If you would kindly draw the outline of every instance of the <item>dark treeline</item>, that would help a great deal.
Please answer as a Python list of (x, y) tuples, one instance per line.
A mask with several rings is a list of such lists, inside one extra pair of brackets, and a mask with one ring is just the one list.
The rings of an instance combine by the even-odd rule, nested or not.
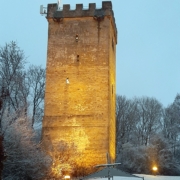
[(117, 162), (122, 162), (121, 168), (132, 173), (145, 173), (149, 174), (152, 173), (152, 167), (157, 165), (159, 174), (170, 175), (180, 175), (180, 94), (177, 94), (173, 103), (168, 106), (169, 107), (164, 108), (160, 102), (154, 98), (144, 97), (140, 98), (128, 99), (124, 96), (117, 96), (116, 102), (117, 134)]

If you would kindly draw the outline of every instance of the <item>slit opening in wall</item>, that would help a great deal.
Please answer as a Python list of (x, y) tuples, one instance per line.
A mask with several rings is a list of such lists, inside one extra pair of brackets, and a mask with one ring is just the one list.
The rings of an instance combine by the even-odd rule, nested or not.
[(75, 39), (77, 43), (79, 39), (79, 38), (78, 34), (77, 33)]
[(112, 38), (112, 48), (114, 51), (114, 40)]
[(79, 55), (77, 55), (77, 60), (79, 63)]

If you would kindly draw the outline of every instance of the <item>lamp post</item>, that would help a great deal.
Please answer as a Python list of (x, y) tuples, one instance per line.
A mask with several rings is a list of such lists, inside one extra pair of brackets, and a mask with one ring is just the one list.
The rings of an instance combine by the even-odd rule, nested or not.
[(158, 170), (157, 166), (153, 166), (152, 168), (154, 176), (155, 175), (156, 175)]

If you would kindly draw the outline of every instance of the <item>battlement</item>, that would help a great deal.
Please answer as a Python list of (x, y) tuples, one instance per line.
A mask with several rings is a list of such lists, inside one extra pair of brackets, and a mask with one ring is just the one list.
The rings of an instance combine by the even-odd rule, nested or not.
[(111, 15), (112, 11), (112, 5), (111, 1), (103, 1), (102, 4), (102, 8), (100, 9), (96, 9), (96, 4), (94, 3), (89, 3), (89, 8), (86, 10), (83, 9), (83, 4), (76, 4), (76, 8), (75, 10), (71, 10), (70, 4), (65, 4), (63, 5), (63, 9), (58, 9), (58, 5), (56, 3), (52, 4), (48, 4), (48, 9), (47, 18), (58, 17), (74, 17), (91, 16), (95, 16), (93, 15), (98, 13), (96, 12), (102, 12), (103, 10), (104, 15)]
[(61, 19), (66, 18), (89, 17), (95, 17), (100, 18), (105, 16), (109, 16), (112, 17), (112, 22), (114, 26), (116, 33), (117, 35), (117, 30), (115, 22), (114, 14), (112, 8), (112, 2), (110, 1), (103, 1), (102, 4), (102, 8), (98, 9), (97, 7), (96, 9), (96, 3), (89, 3), (89, 8), (87, 9), (83, 9), (83, 4), (76, 4), (76, 8), (75, 10), (71, 10), (70, 4), (65, 4), (63, 5), (63, 9), (58, 9), (58, 5), (56, 3), (50, 4), (48, 4), (47, 11), (47, 19)]

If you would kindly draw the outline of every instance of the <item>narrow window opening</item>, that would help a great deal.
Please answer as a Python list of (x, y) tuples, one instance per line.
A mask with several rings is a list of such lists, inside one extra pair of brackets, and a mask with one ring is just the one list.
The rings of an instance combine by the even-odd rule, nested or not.
[(79, 63), (79, 55), (77, 55), (77, 60)]
[(75, 39), (77, 43), (79, 39), (79, 38), (78, 34), (77, 33)]
[(114, 51), (114, 42), (112, 37), (112, 48)]

